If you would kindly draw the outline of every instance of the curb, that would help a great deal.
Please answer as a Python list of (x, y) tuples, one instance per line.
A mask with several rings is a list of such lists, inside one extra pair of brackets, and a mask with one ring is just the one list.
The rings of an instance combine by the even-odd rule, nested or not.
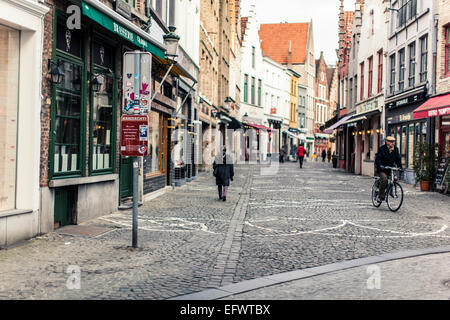
[(220, 287), (207, 289), (202, 291), (185, 295), (170, 298), (167, 300), (212, 300), (224, 298), (234, 295), (288, 282), (312, 277), (372, 264), (420, 256), (450, 252), (450, 246), (445, 246), (433, 248), (410, 250), (396, 252), (377, 255), (374, 256), (343, 261), (326, 265), (282, 273), (244, 281)]

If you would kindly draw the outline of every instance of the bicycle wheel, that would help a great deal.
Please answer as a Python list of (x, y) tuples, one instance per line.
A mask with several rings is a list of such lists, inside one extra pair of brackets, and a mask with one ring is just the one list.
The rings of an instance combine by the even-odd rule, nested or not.
[(387, 192), (387, 204), (389, 208), (392, 212), (395, 212), (399, 210), (403, 202), (403, 190), (401, 186), (401, 185), (396, 182), (395, 182), (389, 186)]
[(376, 180), (373, 185), (372, 188), (372, 202), (373, 206), (378, 208), (381, 204), (382, 203), (377, 200), (378, 199), (379, 187), (379, 182), (380, 181)]

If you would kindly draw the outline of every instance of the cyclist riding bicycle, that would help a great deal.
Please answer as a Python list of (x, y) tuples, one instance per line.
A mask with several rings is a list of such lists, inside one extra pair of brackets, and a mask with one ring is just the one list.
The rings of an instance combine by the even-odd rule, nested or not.
[(388, 184), (388, 177), (390, 174), (391, 169), (385, 169), (382, 167), (394, 167), (396, 164), (398, 168), (402, 169), (401, 156), (400, 158), (399, 149), (395, 145), (395, 138), (391, 136), (387, 136), (385, 140), (385, 144), (380, 147), (376, 155), (375, 164), (376, 169), (376, 173), (380, 176), (379, 195), (379, 202), (384, 201), (386, 189)]

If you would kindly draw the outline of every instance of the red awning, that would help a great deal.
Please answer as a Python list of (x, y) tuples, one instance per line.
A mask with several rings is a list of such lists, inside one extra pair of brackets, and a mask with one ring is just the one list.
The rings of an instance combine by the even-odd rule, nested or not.
[(446, 95), (436, 96), (431, 98), (419, 107), (413, 111), (413, 118), (416, 119), (432, 117), (446, 115), (450, 115), (450, 94), (444, 94)]
[(252, 124), (248, 123), (244, 123), (244, 125), (253, 127), (257, 129), (260, 129), (268, 131), (272, 131), (274, 129), (264, 126), (265, 125)]

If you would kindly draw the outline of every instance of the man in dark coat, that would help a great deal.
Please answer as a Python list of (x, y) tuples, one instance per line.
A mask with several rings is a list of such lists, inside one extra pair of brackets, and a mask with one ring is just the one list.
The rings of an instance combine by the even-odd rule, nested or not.
[(386, 166), (394, 167), (395, 165), (399, 168), (402, 169), (401, 159), (398, 148), (395, 145), (395, 138), (389, 135), (385, 140), (385, 144), (380, 147), (376, 155), (375, 164), (377, 173), (380, 177), (379, 196), (379, 201), (384, 201), (385, 197), (385, 193), (387, 186), (388, 182), (388, 178), (391, 170), (380, 168)]
[(324, 150), (323, 148), (322, 155), (322, 162), (325, 162), (326, 154), (325, 148)]
[(213, 165), (214, 175), (216, 178), (216, 184), (218, 187), (219, 196), (219, 200), (226, 201), (226, 197), (228, 188), (230, 184), (230, 180), (233, 181), (234, 175), (234, 171), (233, 160), (232, 156), (226, 153), (226, 147), (223, 147), (223, 151), (222, 154), (218, 154), (215, 158)]

